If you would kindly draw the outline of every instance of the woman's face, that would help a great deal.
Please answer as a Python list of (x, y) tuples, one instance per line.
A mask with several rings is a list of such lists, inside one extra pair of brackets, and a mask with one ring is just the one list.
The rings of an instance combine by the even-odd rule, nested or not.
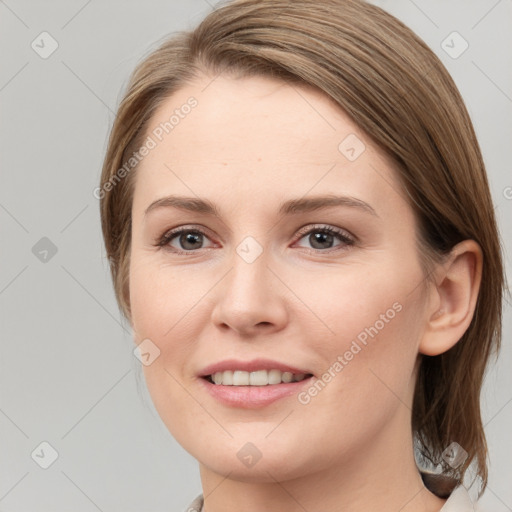
[[(205, 78), (187, 86), (166, 100), (154, 115), (137, 172), (134, 193), (130, 277), (130, 299), (136, 344), (144, 342), (145, 378), (157, 411), (175, 439), (207, 469), (242, 480), (261, 481), (292, 478), (359, 460), (383, 459), (409, 439), (415, 364), (427, 316), (428, 298), (415, 240), (415, 218), (389, 161), (347, 116), (319, 92), (260, 77), (237, 79), (220, 76), (215, 79)], [(284, 365), (313, 376), (297, 382), (257, 386), (229, 385), (230, 373), (216, 375), (220, 384), (209, 383), (203, 376), (211, 365), (227, 361), (226, 371), (286, 369)], [(204, 202), (214, 206), (217, 216), (206, 208), (184, 208)], [(324, 207), (318, 197), (342, 198)], [(247, 373), (236, 373), (234, 384), (244, 383)], [(268, 377), (260, 371), (248, 379)], [(187, 232), (180, 234), (168, 233), (179, 228)]]

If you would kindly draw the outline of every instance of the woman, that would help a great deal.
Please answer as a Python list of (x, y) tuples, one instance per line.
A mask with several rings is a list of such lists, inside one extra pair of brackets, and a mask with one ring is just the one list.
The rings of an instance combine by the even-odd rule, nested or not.
[(199, 463), (203, 491), (188, 509), (206, 512), (233, 510), (439, 511), (474, 510), (463, 480), (473, 467), (483, 492), (487, 481), (486, 444), (479, 406), (480, 391), (487, 360), (500, 346), (503, 273), (498, 233), (484, 166), (471, 121), (456, 86), (437, 57), (412, 31), (381, 9), (358, 0), (275, 0), (238, 0), (218, 7), (193, 31), (176, 35), (147, 57), (135, 70), (112, 128), (99, 190), (103, 234), (119, 305), (131, 325), (152, 401), (171, 434)]

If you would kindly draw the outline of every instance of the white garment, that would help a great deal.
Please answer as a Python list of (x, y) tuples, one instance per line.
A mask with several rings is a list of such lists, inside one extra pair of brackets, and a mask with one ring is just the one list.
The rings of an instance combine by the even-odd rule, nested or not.
[(466, 488), (460, 485), (454, 489), (442, 508), (441, 508), (440, 512), (483, 512), (478, 506), (478, 504), (472, 501)]
[[(475, 502), (473, 503), (466, 488), (460, 485), (454, 489), (454, 490), (446, 501), (440, 512), (482, 512)], [(204, 512), (203, 507), (203, 494), (199, 494), (184, 512)]]

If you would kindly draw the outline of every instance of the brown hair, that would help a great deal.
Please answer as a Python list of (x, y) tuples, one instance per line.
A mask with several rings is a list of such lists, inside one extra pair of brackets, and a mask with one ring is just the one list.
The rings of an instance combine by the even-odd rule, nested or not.
[[(423, 41), (401, 22), (380, 8), (359, 0), (239, 0), (223, 4), (207, 16), (195, 30), (176, 34), (147, 56), (135, 69), (113, 125), (103, 166), (100, 188), (102, 230), (118, 302), (125, 317), (130, 319), (128, 270), (131, 234), (131, 209), (135, 168), (120, 179), (119, 171), (133, 150), (141, 145), (153, 114), (162, 101), (196, 77), (224, 72), (242, 76), (263, 75), (318, 89), (334, 100), (371, 139), (392, 158), (419, 223), (418, 242), (429, 259), (424, 261), (427, 279), (429, 264), (446, 254), (457, 243), (466, 239), (476, 240), (483, 251), (483, 275), (475, 312), (468, 330), (453, 348), (438, 356), (421, 356), (414, 396), (412, 426), (421, 462), (441, 463), (443, 451), (455, 440), (470, 456), (455, 470), (445, 464), (445, 473), (460, 482), (472, 461), (481, 479), (481, 495), (487, 483), (487, 448), (480, 410), (480, 392), (489, 356), (500, 349), (502, 295), (504, 283), (500, 242), (483, 160), (470, 117), (454, 82), (438, 58)], [(433, 491), (444, 498), (453, 487), (453, 483), (444, 491), (432, 484)], [(426, 483), (437, 480), (426, 477)]]

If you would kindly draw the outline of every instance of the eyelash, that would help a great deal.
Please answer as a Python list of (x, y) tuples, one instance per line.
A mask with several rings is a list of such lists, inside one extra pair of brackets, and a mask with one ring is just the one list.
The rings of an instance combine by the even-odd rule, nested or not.
[[(353, 246), (356, 240), (345, 231), (331, 226), (321, 225), (314, 225), (314, 226), (301, 229), (297, 234), (298, 236), (295, 241), (298, 241), (307, 235), (315, 232), (319, 232), (335, 236), (346, 246)], [(192, 254), (198, 250), (183, 251), (175, 248), (168, 248), (171, 241), (179, 235), (186, 233), (200, 234), (208, 238), (208, 235), (203, 230), (196, 228), (190, 228), (182, 227), (164, 233), (157, 241), (155, 245), (165, 249), (176, 254)], [(326, 253), (344, 250), (336, 247), (324, 250), (318, 249), (309, 249), (310, 252), (319, 253)]]

